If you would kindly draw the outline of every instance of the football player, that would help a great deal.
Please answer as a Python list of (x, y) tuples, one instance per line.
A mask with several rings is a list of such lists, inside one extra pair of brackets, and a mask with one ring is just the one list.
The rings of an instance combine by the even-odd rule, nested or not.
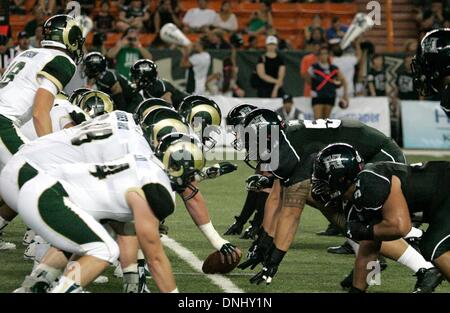
[[(235, 216), (235, 222), (228, 227), (224, 234), (225, 235), (241, 235), (244, 226), (252, 214), (256, 211), (254, 218), (250, 223), (251, 225), (246, 230), (241, 238), (246, 239), (250, 238), (254, 239), (261, 226), (264, 215), (264, 207), (270, 191), (271, 189), (259, 191), (247, 190), (247, 196), (241, 212), (239, 216)], [(236, 135), (236, 128), (242, 125), (246, 115), (258, 107), (250, 104), (239, 104), (232, 108), (227, 115), (226, 120), (227, 126), (233, 128), (232, 130)], [(237, 141), (235, 139), (232, 144), (236, 148)], [(261, 174), (261, 172), (256, 169), (255, 174)]]
[[(251, 283), (271, 282), (278, 269), (279, 265), (293, 240), (298, 227), (301, 214), (306, 203), (318, 208), (328, 220), (345, 230), (345, 218), (336, 208), (322, 205), (311, 197), (311, 182), (312, 168), (315, 155), (325, 146), (331, 143), (342, 141), (359, 147), (362, 155), (369, 162), (373, 162), (386, 160), (394, 162), (405, 163), (405, 158), (401, 150), (394, 141), (377, 130), (357, 121), (341, 120), (292, 121), (287, 125), (283, 122), (281, 117), (272, 111), (264, 109), (257, 109), (247, 114), (244, 123), (245, 129), (250, 135), (240, 134), (242, 144), (246, 149), (246, 159), (260, 162), (262, 166), (271, 171), (280, 182), (281, 188), (281, 200), (278, 208), (270, 203), (265, 209), (269, 219), (264, 218), (262, 235), (257, 242), (248, 260), (240, 265), (240, 268), (255, 267), (258, 262), (263, 260), (263, 269), (251, 279)], [(418, 277), (419, 285), (437, 281), (429, 278), (437, 275), (432, 269), (433, 265), (425, 260), (417, 251), (402, 240), (384, 243), (382, 251), (384, 255), (398, 261), (410, 268), (416, 273), (421, 269), (425, 269), (424, 275)], [(257, 175), (249, 179), (249, 184), (258, 189), (272, 185), (273, 179)], [(274, 222), (272, 217), (278, 213), (278, 221)], [(266, 144), (266, 150), (262, 149), (261, 144)]]
[(98, 90), (102, 91), (110, 95), (116, 105), (116, 109), (132, 113), (134, 112), (137, 106), (143, 99), (135, 90), (131, 82), (126, 77), (107, 67), (107, 61), (105, 56), (98, 52), (91, 52), (86, 55), (83, 61), (83, 71), (87, 78), (89, 79), (88, 84), (95, 84)]
[[(423, 222), (430, 224), (420, 242), (420, 250), (427, 260), (433, 262), (446, 278), (450, 280), (450, 197), (448, 193), (448, 186), (450, 179), (450, 162), (438, 161), (432, 161), (425, 164), (407, 165), (394, 162), (382, 162), (366, 164), (358, 152), (351, 145), (339, 143), (328, 146), (319, 153), (314, 163), (313, 182), (313, 189), (320, 190), (316, 194), (330, 202), (340, 198), (353, 204), (348, 214), (347, 235), (361, 243), (355, 263), (355, 272), (351, 292), (363, 292), (367, 289), (368, 262), (375, 260), (380, 250), (381, 242), (396, 240), (406, 235), (411, 229), (411, 216), (417, 213), (423, 213)], [(416, 293), (425, 291), (416, 288)]]
[(414, 86), (421, 96), (428, 97), (435, 95), (439, 95), (441, 100), (441, 107), (450, 118), (450, 65), (449, 61), (450, 45), (450, 29), (436, 29), (429, 32), (424, 36), (419, 45), (417, 53), (413, 60), (411, 65), (414, 78)]
[[(27, 140), (21, 133), (19, 129), (23, 124), (32, 119), (37, 135), (42, 136), (52, 132), (52, 124), (50, 113), (56, 94), (64, 89), (76, 72), (76, 65), (82, 58), (84, 40), (81, 27), (70, 15), (57, 15), (48, 19), (43, 26), (43, 33), (42, 48), (30, 49), (19, 54), (4, 72), (0, 80), (0, 170)], [(16, 214), (3, 204), (0, 209), (0, 232)], [(0, 238), (0, 249), (4, 248), (5, 244)], [(12, 247), (6, 243), (6, 248)]]
[(132, 80), (138, 91), (142, 94), (144, 99), (151, 98), (160, 98), (170, 103), (176, 109), (180, 108), (181, 101), (190, 95), (173, 86), (173, 84), (168, 81), (158, 77), (157, 67), (156, 63), (148, 59), (142, 59), (135, 62), (132, 66), (130, 70)]

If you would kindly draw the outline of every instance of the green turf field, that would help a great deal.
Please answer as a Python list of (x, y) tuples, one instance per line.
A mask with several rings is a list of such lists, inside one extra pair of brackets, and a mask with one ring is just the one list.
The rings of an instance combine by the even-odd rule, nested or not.
[[(255, 271), (248, 270), (242, 271), (238, 269), (226, 276), (237, 286), (246, 292), (342, 292), (338, 282), (351, 270), (354, 258), (350, 256), (338, 256), (326, 253), (326, 247), (343, 243), (343, 237), (320, 237), (314, 234), (328, 226), (325, 218), (315, 209), (307, 207), (304, 211), (296, 239), (286, 256), (271, 286), (262, 285), (258, 286), (251, 285), (248, 281)], [(243, 162), (237, 162), (239, 167), (238, 171), (223, 177), (202, 183), (201, 189), (207, 201), (213, 223), (219, 232), (222, 234), (240, 210), (245, 198), (244, 181), (252, 172)], [(0, 252), (0, 292), (10, 292), (19, 286), (25, 275), (29, 273), (32, 263), (23, 259), (23, 249), (21, 242), (25, 227), (17, 220), (6, 229), (4, 238), (15, 243), (19, 249), (12, 251)], [(179, 200), (176, 212), (165, 221), (169, 228), (169, 236), (191, 251), (202, 260), (213, 251), (209, 244), (193, 223)], [(197, 272), (168, 249), (166, 250), (172, 264), (178, 287), (181, 292), (224, 292), (221, 288), (212, 283), (206, 276)], [(415, 284), (415, 278), (410, 270), (388, 260), (388, 269), (381, 274), (381, 285), (371, 287), (370, 292), (410, 292)], [(87, 289), (92, 292), (121, 292), (121, 279), (113, 277), (111, 268), (107, 273), (111, 281), (105, 285), (93, 285)], [(227, 238), (240, 247), (245, 253), (251, 242), (247, 240), (241, 240), (234, 236)], [(413, 163), (421, 161), (435, 159), (431, 157), (410, 157), (409, 162)], [(450, 293), (450, 283), (443, 283), (437, 291)], [(157, 291), (153, 283), (148, 280), (151, 291)]]

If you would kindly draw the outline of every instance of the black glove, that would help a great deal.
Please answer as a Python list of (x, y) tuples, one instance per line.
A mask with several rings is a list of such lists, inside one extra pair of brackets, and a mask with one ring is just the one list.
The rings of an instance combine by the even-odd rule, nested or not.
[(86, 115), (84, 113), (73, 111), (72, 110), (69, 114), (69, 115), (74, 123), (74, 124), (78, 125), (86, 121)]
[(222, 175), (230, 173), (236, 170), (237, 170), (237, 165), (231, 163), (226, 161), (225, 161), (212, 165), (214, 166), (204, 168), (202, 171), (201, 175), (203, 179), (210, 179), (218, 177)]
[(236, 246), (230, 243), (224, 243), (219, 251), (224, 257), (227, 262), (227, 263), (231, 264), (234, 260), (235, 262), (235, 255), (237, 255)]
[(351, 220), (353, 221), (347, 221), (347, 236), (351, 239), (358, 241), (363, 240), (373, 240), (374, 236), (373, 225), (364, 224), (358, 221)]
[(263, 229), (262, 234), (254, 241), (248, 251), (247, 259), (237, 267), (243, 270), (249, 267), (253, 270), (259, 263), (263, 262), (266, 256), (271, 250), (273, 247), (273, 237), (269, 236)]
[(267, 285), (271, 283), (276, 273), (277, 273), (278, 267), (282, 260), (286, 252), (275, 248), (270, 255), (266, 261), (264, 262), (262, 270), (250, 279), (250, 283), (258, 285), (264, 281), (265, 281)]
[(229, 228), (225, 231), (224, 235), (239, 235), (242, 233), (243, 227), (244, 225), (239, 221), (238, 217), (235, 216), (236, 221), (228, 227)]
[(248, 177), (246, 181), (246, 187), (247, 191), (259, 191), (266, 188), (271, 188), (273, 184), (274, 180), (274, 176), (268, 177), (263, 175), (257, 174)]
[(316, 179), (313, 176), (312, 180), (311, 195), (314, 200), (324, 205), (330, 201), (331, 201), (331, 198), (329, 186), (324, 182), (322, 180)]

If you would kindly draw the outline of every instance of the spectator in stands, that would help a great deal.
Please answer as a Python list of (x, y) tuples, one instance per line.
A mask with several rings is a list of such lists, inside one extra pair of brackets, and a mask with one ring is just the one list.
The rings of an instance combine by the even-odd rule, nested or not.
[(14, 1), (10, 1), (10, 7), (9, 5), (10, 14), (13, 14), (22, 15), (26, 14), (26, 10), (24, 4), (25, 0), (12, 0)]
[(368, 73), (367, 78), (367, 92), (368, 96), (376, 97), (386, 96), (386, 78), (384, 66), (384, 60), (383, 56), (379, 54), (374, 54), (371, 59), (371, 67)]
[(257, 96), (263, 98), (273, 98), (282, 97), (284, 94), (283, 85), (286, 72), (286, 67), (284, 63), (284, 59), (277, 53), (278, 41), (275, 36), (268, 36), (266, 40), (266, 50), (265, 54), (259, 57), (256, 70), (258, 76), (260, 81), (257, 90)]
[(311, 83), (312, 89), (312, 104), (314, 116), (315, 119), (325, 119), (330, 117), (332, 109), (336, 101), (336, 90), (343, 86), (344, 88), (344, 95), (343, 100), (348, 103), (348, 88), (346, 80), (344, 76), (336, 65), (330, 63), (330, 54), (327, 46), (321, 46), (319, 54), (318, 61), (309, 68), (306, 78), (309, 83)]
[(439, 5), (439, 3), (435, 2), (437, 3), (429, 4), (425, 5), (422, 10), (419, 10), (416, 16), (416, 20), (419, 25), (419, 29), (424, 32), (427, 32), (433, 29), (439, 28), (443, 26), (444, 20), (443, 14)]
[(401, 100), (418, 100), (419, 96), (414, 87), (413, 81), (413, 77), (411, 68), (411, 64), (414, 57), (414, 53), (408, 53), (404, 58), (404, 62), (402, 66), (397, 73), (396, 85), (396, 89), (395, 93), (397, 98)]
[(49, 15), (49, 16), (53, 15), (56, 11), (56, 0), (39, 0), (37, 4), (40, 8), (41, 7), (44, 12), (44, 15)]
[(181, 67), (186, 68), (188, 71), (187, 75), (186, 92), (201, 95), (205, 94), (206, 88), (206, 84), (208, 76), (208, 72), (211, 64), (211, 57), (209, 53), (205, 51), (204, 42), (200, 39), (193, 44), (187, 47), (183, 47), (182, 54)]
[(309, 68), (315, 63), (317, 62), (320, 49), (322, 45), (318, 43), (315, 42), (310, 45), (311, 53), (308, 54), (303, 57), (301, 61), (300, 68), (300, 74), (303, 79), (304, 85), (303, 89), (304, 97), (310, 97), (311, 95), (311, 86), (307, 79), (308, 73)]
[(182, 26), (180, 19), (180, 9), (178, 1), (165, 0), (161, 0), (156, 11), (155, 11), (153, 20), (154, 24), (155, 33), (159, 33), (162, 26), (169, 23), (174, 23), (178, 28)]
[(321, 25), (322, 21), (320, 15), (316, 14), (313, 18), (311, 25), (305, 28), (304, 32), (305, 34), (305, 41), (310, 42), (314, 35), (315, 30), (316, 32), (317, 30), (320, 34), (320, 38), (324, 38), (325, 34), (325, 32)]
[[(361, 59), (362, 54), (360, 42), (361, 42), (361, 37), (358, 37), (353, 44), (354, 49), (347, 49), (343, 51), (340, 46), (340, 39), (338, 38), (331, 39), (329, 42), (332, 55), (332, 63), (338, 67), (340, 72), (345, 77), (348, 87), (348, 96), (353, 97), (355, 88), (354, 89), (355, 73), (356, 67), (358, 66)], [(336, 95), (340, 98), (344, 97), (343, 96), (343, 89), (339, 89)]]
[(129, 6), (124, 6), (119, 15), (119, 19), (116, 24), (116, 28), (120, 31), (124, 31), (130, 27), (134, 27), (140, 31), (143, 30), (145, 24), (150, 18), (149, 14), (143, 6), (142, 0), (132, 0)]
[(114, 17), (110, 14), (110, 10), (109, 1), (104, 0), (101, 5), (101, 9), (99, 13), (97, 15), (94, 20), (95, 24), (95, 28), (97, 32), (107, 33), (112, 31), (114, 27)]
[(223, 31), (218, 29), (214, 30), (212, 30), (208, 31), (205, 38), (204, 39), (205, 49), (208, 50), (227, 49), (227, 50), (231, 48), (231, 45), (225, 40)]
[(0, 73), (2, 76), (4, 72), (8, 66), (12, 61), (16, 55), (15, 52), (14, 48), (12, 48), (8, 47), (9, 40), (8, 36), (0, 35)]
[(36, 28), (39, 26), (43, 26), (45, 19), (44, 10), (39, 6), (35, 6), (33, 9), (33, 16), (34, 18), (26, 24), (24, 29), (30, 37), (35, 35)]
[(109, 59), (112, 59), (116, 61), (116, 68), (117, 72), (130, 79), (130, 67), (138, 60), (143, 58), (148, 59), (152, 59), (152, 55), (147, 49), (143, 48), (139, 40), (139, 32), (135, 27), (131, 27), (123, 33), (121, 40), (118, 41), (115, 46), (110, 49), (109, 50), (106, 55)]
[(247, 26), (247, 33), (250, 35), (258, 35), (262, 34), (266, 31), (269, 26), (273, 24), (272, 21), (271, 6), (269, 2), (262, 2), (261, 8), (257, 11), (253, 12)]
[(23, 31), (18, 34), (18, 44), (15, 48), (15, 55), (16, 55), (31, 48), (33, 48), (34, 47), (30, 46), (30, 41), (28, 36), (26, 32), (24, 31)]
[(293, 98), (290, 94), (286, 94), (282, 97), (283, 101), (283, 106), (276, 110), (275, 112), (277, 113), (282, 117), (284, 121), (288, 122), (292, 120), (304, 119), (304, 115), (303, 114), (299, 109), (294, 106)]
[(277, 38), (278, 42), (278, 50), (288, 50), (292, 48), (292, 46), (285, 40), (277, 35), (277, 30), (270, 25), (269, 25), (266, 32), (266, 36), (274, 36)]
[(198, 0), (198, 7), (188, 10), (186, 14), (183, 19), (184, 29), (185, 32), (206, 32), (209, 28), (213, 24), (216, 17), (216, 12), (213, 10), (207, 8), (207, 0)]
[(235, 14), (231, 12), (231, 2), (229, 1), (223, 1), (221, 5), (220, 11), (217, 13), (213, 23), (213, 27), (220, 29), (227, 32), (234, 32), (238, 30), (238, 21)]
[(238, 76), (238, 68), (235, 61), (235, 51), (233, 48), (231, 57), (227, 57), (223, 59), (223, 68), (221, 72), (214, 73), (208, 77), (207, 85), (208, 89), (212, 95), (218, 95), (218, 94), (231, 97), (245, 97), (245, 91), (239, 87), (237, 82)]
[(315, 48), (312, 46), (322, 45), (326, 43), (325, 37), (319, 28), (314, 28), (313, 30), (312, 28), (311, 34), (309, 40), (306, 41), (306, 49), (307, 51), (311, 51)]
[(336, 16), (332, 18), (332, 23), (331, 27), (327, 30), (326, 35), (327, 40), (332, 40), (330, 39), (338, 38), (342, 39), (344, 36), (348, 28), (347, 26), (341, 24), (340, 19), (338, 16)]
[[(42, 31), (43, 33), (43, 26), (38, 26), (35, 31), (35, 32), (31, 38), (30, 36), (30, 45), (35, 48), (41, 48), (41, 41), (43, 40), (43, 36)], [(27, 34), (28, 36), (28, 33)]]

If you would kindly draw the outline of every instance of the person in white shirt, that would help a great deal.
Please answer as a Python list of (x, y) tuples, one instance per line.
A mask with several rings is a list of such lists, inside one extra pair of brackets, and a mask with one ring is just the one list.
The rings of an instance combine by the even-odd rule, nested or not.
[[(209, 53), (204, 50), (204, 44), (200, 39), (192, 45), (187, 47), (183, 47), (183, 57), (181, 61), (181, 67), (186, 68), (187, 70), (187, 75), (186, 92), (193, 94), (201, 95), (205, 94), (207, 78), (208, 78), (208, 73), (211, 63), (211, 57)], [(189, 53), (193, 50), (192, 54)]]
[(213, 10), (207, 8), (207, 0), (198, 0), (198, 8), (193, 8), (187, 11), (187, 12), (183, 19), (184, 31), (187, 32), (198, 31), (203, 32), (207, 28), (213, 24), (216, 17), (216, 12)]
[(223, 1), (220, 9), (219, 13), (217, 13), (213, 23), (213, 26), (224, 31), (230, 32), (234, 32), (238, 30), (238, 22), (235, 14), (232, 13), (231, 8), (231, 2), (229, 1)]
[(294, 106), (293, 96), (286, 94), (282, 97), (283, 102), (283, 106), (276, 110), (275, 112), (277, 113), (282, 117), (285, 122), (288, 122), (292, 120), (300, 120), (298, 119), (304, 120), (304, 113)]

